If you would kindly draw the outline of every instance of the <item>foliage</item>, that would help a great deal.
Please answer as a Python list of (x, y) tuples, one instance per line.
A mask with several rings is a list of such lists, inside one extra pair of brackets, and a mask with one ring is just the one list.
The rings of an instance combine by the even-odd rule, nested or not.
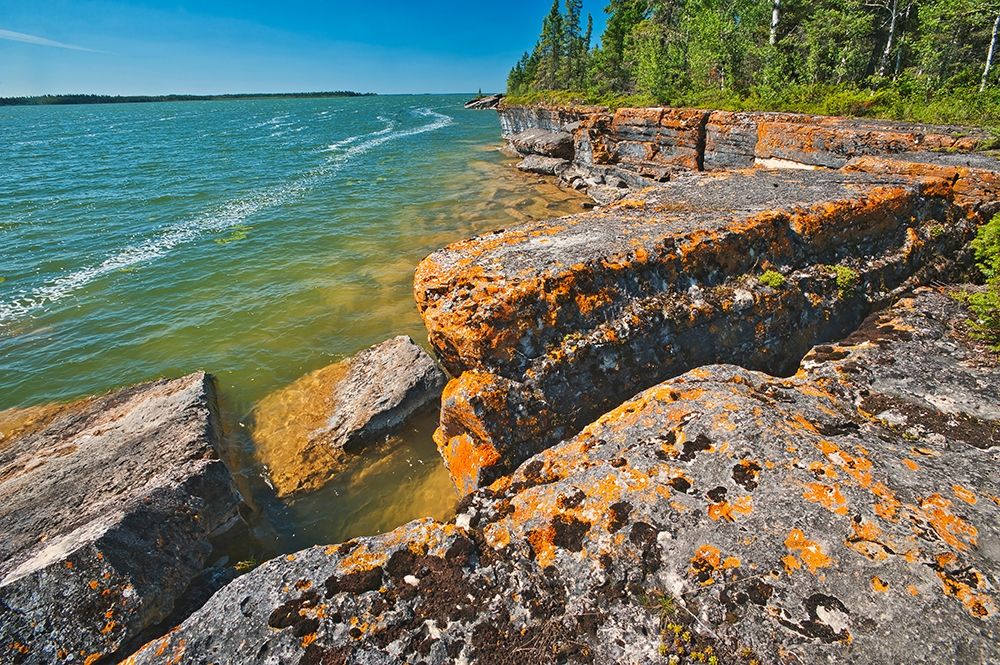
[(607, 26), (598, 46), (590, 50), (590, 30), (581, 35), (579, 0), (567, 0), (564, 10), (554, 1), (538, 43), (512, 70), (507, 89), (512, 103), (536, 100), (591, 103), (605, 105), (660, 105), (747, 110), (795, 111), (836, 115), (882, 117), (923, 122), (989, 125), (1000, 129), (1000, 64), (988, 70), (986, 91), (978, 92), (1000, 6), (999, 0), (781, 0), (777, 27), (771, 35), (772, 2), (764, 0), (609, 0)]
[(978, 266), (986, 280), (985, 290), (965, 293), (963, 299), (978, 319), (970, 323), (973, 335), (989, 343), (995, 350), (1000, 351), (1000, 215), (996, 215), (988, 224), (981, 226), (972, 245)]
[(781, 273), (774, 270), (768, 270), (758, 277), (758, 281), (763, 285), (774, 289), (778, 289), (784, 286), (786, 282), (786, 278)]
[(977, 266), (987, 280), (1000, 279), (1000, 213), (987, 224), (979, 228), (977, 235), (971, 244), (976, 260)]

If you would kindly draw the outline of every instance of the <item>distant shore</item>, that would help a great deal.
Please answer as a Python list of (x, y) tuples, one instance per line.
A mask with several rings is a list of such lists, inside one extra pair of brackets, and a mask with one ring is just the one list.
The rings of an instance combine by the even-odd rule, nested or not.
[(120, 104), (195, 101), (214, 101), (264, 99), (301, 99), (375, 96), (377, 93), (364, 93), (349, 91), (331, 91), (325, 92), (291, 93), (262, 93), (207, 95), (122, 96), (98, 95), (49, 95), (29, 97), (16, 97), (0, 98), (0, 106), (70, 105), (93, 104)]

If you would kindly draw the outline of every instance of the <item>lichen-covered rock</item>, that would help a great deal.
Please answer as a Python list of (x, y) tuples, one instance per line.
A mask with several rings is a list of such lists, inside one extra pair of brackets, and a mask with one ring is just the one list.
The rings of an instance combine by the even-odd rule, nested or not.
[(180, 379), (146, 384), (64, 406), (14, 414), (19, 423), (8, 427), (0, 446), (0, 597), (0, 661), (7, 663), (91, 662), (112, 656), (174, 612), (175, 604), (204, 567), (212, 548), (209, 539), (237, 523), (240, 500), (230, 474), (215, 452), (220, 433), (212, 378), (196, 373)]
[(570, 165), (570, 161), (566, 159), (554, 157), (546, 157), (539, 155), (528, 155), (516, 165), (519, 170), (542, 175), (558, 175), (567, 169)]
[[(591, 420), (641, 390), (699, 365), (726, 362), (778, 373), (790, 370), (815, 342), (840, 336), (858, 324), (874, 306), (891, 298), (894, 290), (927, 280), (951, 263), (976, 226), (951, 200), (953, 182), (943, 179), (859, 174), (750, 171), (681, 178), (629, 198), (602, 211), (521, 226), (455, 244), (430, 256), (417, 268), (415, 293), (433, 345), (455, 378), (445, 395), (437, 441), (448, 462), (450, 450), (494, 451), (466, 458), (484, 461), (452, 472), (458, 486), (468, 488), (490, 483), (563, 434), (577, 431)], [(511, 416), (503, 405), (511, 402), (536, 404), (544, 418)], [(757, 281), (767, 268), (785, 274), (783, 288), (772, 288)], [(503, 401), (476, 397), (487, 385), (486, 395), (505, 394)], [(521, 424), (514, 431), (507, 429), (512, 418)]]
[(515, 134), (509, 137), (509, 143), (517, 152), (523, 155), (536, 155), (567, 160), (573, 159), (574, 153), (572, 134), (562, 131), (552, 131), (541, 129), (530, 129)]
[(983, 155), (940, 153), (909, 153), (891, 157), (865, 157), (853, 159), (844, 167), (845, 171), (894, 174), (912, 177), (932, 177), (945, 179), (953, 183), (954, 201), (972, 214), (987, 222), (1000, 211), (1000, 160)]
[(371, 347), (352, 357), (308, 374), (292, 384), (264, 398), (255, 408), (253, 433), (257, 455), (266, 468), (277, 494), (283, 496), (320, 487), (353, 456), (369, 445), (397, 430), (418, 410), (436, 401), (445, 382), (445, 375), (430, 356), (408, 337), (400, 336)]
[(728, 365), (700, 368), (642, 393), (589, 426), (581, 434), (527, 461), (514, 475), (468, 497), (453, 523), (414, 522), (385, 535), (309, 550), (270, 562), (226, 587), (175, 631), (140, 650), (128, 663), (289, 663), (584, 663), (717, 662), (738, 664), (995, 662), (1000, 658), (997, 587), (1000, 582), (1000, 484), (993, 469), (998, 461), (1000, 371), (951, 329), (965, 318), (961, 306), (938, 292), (923, 291), (873, 319), (841, 344), (816, 347), (793, 377), (780, 379)]
[(614, 164), (637, 170), (667, 166), (673, 169), (702, 170), (724, 170), (750, 167), (759, 161), (778, 161), (838, 169), (854, 157), (937, 151), (971, 153), (991, 139), (987, 132), (975, 128), (925, 125), (878, 120), (838, 118), (788, 113), (711, 111), (667, 108), (625, 108), (614, 111), (594, 107), (542, 108), (503, 105), (500, 110), (501, 123), (507, 135), (534, 129), (565, 131), (572, 126), (574, 134), (576, 162), (589, 166)]

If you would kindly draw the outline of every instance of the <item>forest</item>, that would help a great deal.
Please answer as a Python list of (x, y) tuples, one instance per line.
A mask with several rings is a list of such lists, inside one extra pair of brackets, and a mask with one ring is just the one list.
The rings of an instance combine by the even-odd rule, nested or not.
[(1000, 129), (1000, 0), (611, 0), (606, 9), (607, 25), (599, 40), (595, 39), (591, 17), (582, 17), (582, 0), (554, 0), (534, 49), (524, 54), (508, 76), (508, 94), (513, 102), (549, 101), (620, 105), (659, 105), (812, 112), (841, 115), (873, 116), (929, 122), (984, 125)]

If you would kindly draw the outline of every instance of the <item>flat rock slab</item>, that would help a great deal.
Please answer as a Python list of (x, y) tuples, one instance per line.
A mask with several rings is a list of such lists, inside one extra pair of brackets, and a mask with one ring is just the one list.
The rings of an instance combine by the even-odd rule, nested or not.
[(1, 413), (0, 468), (0, 616), (0, 661), (16, 663), (92, 662), (113, 655), (140, 636), (143, 630), (166, 619), (190, 583), (203, 569), (212, 549), (209, 538), (237, 522), (240, 499), (227, 467), (218, 459), (215, 447), (221, 434), (212, 379), (202, 373), (182, 378), (149, 383), (64, 406)]
[(136, 653), (128, 663), (584, 663), (708, 662), (738, 664), (996, 662), (1000, 657), (998, 594), (1000, 568), (1000, 483), (997, 479), (1000, 371), (960, 334), (966, 312), (945, 294), (924, 290), (869, 321), (844, 342), (815, 348), (792, 378), (781, 379), (731, 366), (706, 366), (650, 389), (599, 419), (581, 434), (527, 461), (514, 475), (467, 498), (453, 523), (416, 522), (384, 535), (310, 550), (269, 562), (225, 588), (175, 631)]
[[(949, 167), (936, 178), (933, 174), (776, 171), (745, 171), (686, 177), (643, 191), (601, 211), (525, 225), (454, 244), (430, 256), (416, 270), (415, 293), (433, 345), (455, 378), (445, 392), (436, 440), (460, 492), (489, 484), (545, 446), (575, 433), (600, 414), (650, 386), (702, 364), (731, 363), (774, 373), (791, 372), (811, 345), (847, 334), (876, 306), (890, 302), (895, 291), (939, 277), (961, 253), (980, 219), (955, 203), (958, 171)], [(760, 281), (768, 269), (781, 280), (776, 288)]]
[(509, 137), (510, 144), (519, 153), (525, 155), (536, 155), (569, 160), (573, 158), (574, 152), (574, 147), (573, 135), (567, 132), (542, 129), (530, 129), (515, 134)]
[(399, 336), (369, 348), (352, 357), (316, 371), (263, 399), (254, 410), (254, 438), (259, 459), (266, 466), (273, 485), (280, 497), (319, 488), (353, 456), (401, 427), (412, 414), (437, 400), (447, 378), (433, 359), (407, 336)]

